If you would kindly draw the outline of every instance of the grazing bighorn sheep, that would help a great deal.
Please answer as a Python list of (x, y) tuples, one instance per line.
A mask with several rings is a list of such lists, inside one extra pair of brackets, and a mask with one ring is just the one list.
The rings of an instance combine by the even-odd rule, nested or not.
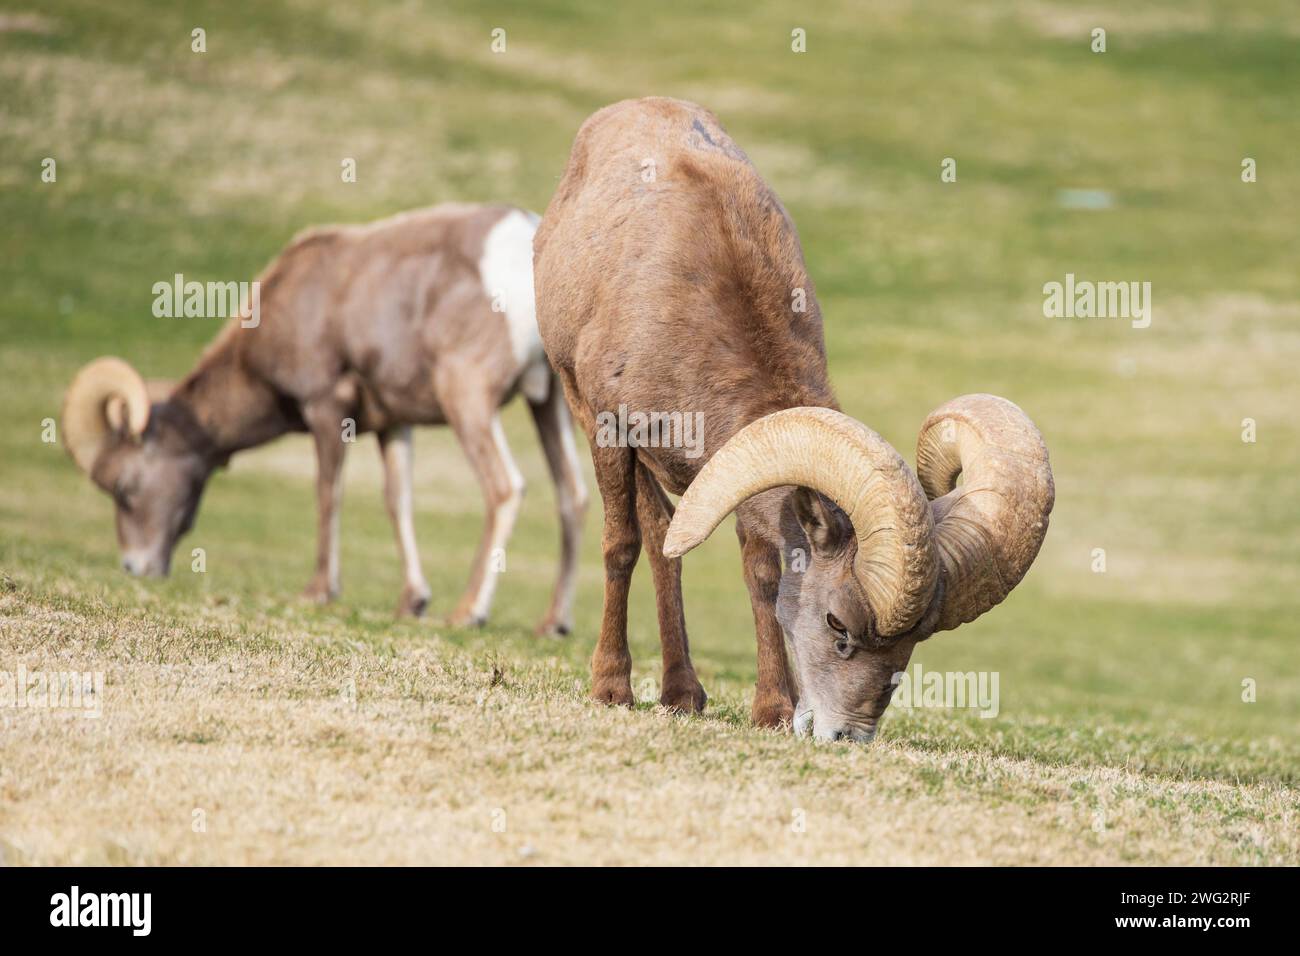
[(448, 204), (363, 225), (317, 228), (299, 234), (260, 276), (260, 314), (255, 328), (233, 318), (180, 385), (153, 396), (140, 376), (120, 358), (99, 358), (81, 370), (68, 390), (63, 411), (63, 440), (79, 467), (115, 499), (117, 528), (125, 568), (133, 574), (166, 575), (176, 540), (190, 528), (206, 479), (234, 453), (293, 431), (311, 432), (318, 457), (319, 535), (315, 574), (305, 594), (322, 602), (338, 594), (338, 529), (345, 423), (377, 434), (384, 467), (386, 501), (405, 568), (398, 614), (421, 614), (429, 597), (415, 542), (411, 482), (411, 425), (450, 423), (475, 470), (487, 503), (486, 523), (467, 589), (449, 618), (454, 625), (485, 620), (498, 576), (488, 564), (508, 540), (524, 486), (505, 442), (497, 409), (519, 391), (528, 401), (556, 487), (562, 534), (562, 560), (552, 602), (538, 631), (568, 632), (585, 499), (567, 408), (546, 360), (536, 328), (531, 275), (535, 215), (512, 207)]
[[(828, 380), (821, 316), (794, 226), (780, 202), (711, 113), (688, 102), (650, 98), (614, 104), (590, 116), (577, 135), (567, 167), (535, 238), (535, 278), (540, 334), (579, 423), (587, 430), (604, 507), (605, 610), (592, 662), (592, 695), (606, 703), (632, 704), (626, 618), (629, 579), (644, 540), (656, 588), (663, 664), (661, 704), (681, 711), (700, 711), (707, 700), (690, 660), (681, 596), (680, 556), (700, 543), (733, 511), (757, 630), (757, 684), (751, 718), (764, 727), (791, 721), (799, 734), (869, 740), (917, 641), (976, 618), (1003, 599), (1027, 571), (1044, 537), (1054, 493), (1047, 453), (1037, 428), (1014, 404), (991, 395), (967, 395), (943, 405), (925, 421), (918, 442), (918, 479), (882, 437), (839, 411)], [(705, 421), (702, 457), (669, 447), (601, 447), (594, 423), (621, 405), (644, 414), (703, 411)], [(675, 513), (663, 489), (684, 495)]]

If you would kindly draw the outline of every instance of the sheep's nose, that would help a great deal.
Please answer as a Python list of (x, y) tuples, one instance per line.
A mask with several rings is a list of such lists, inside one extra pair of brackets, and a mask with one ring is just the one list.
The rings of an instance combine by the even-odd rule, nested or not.
[(874, 738), (876, 731), (875, 726), (867, 729), (849, 726), (828, 731), (821, 739), (829, 741), (838, 741), (845, 740), (855, 743), (869, 744)]

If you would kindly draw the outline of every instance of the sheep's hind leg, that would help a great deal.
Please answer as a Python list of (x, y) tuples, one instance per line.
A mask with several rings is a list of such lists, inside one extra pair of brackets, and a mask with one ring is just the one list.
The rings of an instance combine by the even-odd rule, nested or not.
[(535, 630), (540, 635), (567, 635), (572, 629), (572, 610), (577, 578), (583, 516), (587, 505), (587, 495), (573, 439), (572, 425), (561, 382), (554, 376), (546, 399), (539, 403), (529, 402), (555, 487), (557, 507), (561, 526), (561, 560), (552, 599), (546, 615)]
[(497, 411), (485, 397), (480, 401), (462, 403), (459, 407), (444, 401), (450, 421), (482, 487), (486, 509), (485, 526), (466, 589), (447, 621), (450, 626), (481, 626), (488, 618), (499, 575), (504, 569), (504, 555), (524, 494), (524, 481), (511, 456)]
[(332, 401), (304, 405), (303, 415), (314, 440), (318, 461), (317, 487), (318, 509), (318, 528), (316, 570), (303, 595), (308, 599), (324, 604), (339, 594), (339, 518), (342, 489), (342, 466), (344, 457), (343, 426), (344, 410)]

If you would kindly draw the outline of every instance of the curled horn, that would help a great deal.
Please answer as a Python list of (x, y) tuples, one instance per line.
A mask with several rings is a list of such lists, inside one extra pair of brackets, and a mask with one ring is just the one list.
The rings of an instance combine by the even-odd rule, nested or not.
[[(945, 591), (936, 631), (949, 630), (972, 621), (1003, 600), (1021, 580), (1041, 547), (1054, 501), (1054, 485), (1047, 449), (1038, 428), (1018, 406), (1001, 397), (974, 393), (951, 400), (934, 411), (922, 426), (917, 445), (917, 476), (932, 505), (935, 546), (944, 571)], [(965, 476), (960, 487), (956, 483), (959, 475)]]
[(149, 419), (150, 401), (148, 390), (143, 380), (128, 363), (116, 357), (101, 357), (84, 366), (74, 378), (66, 393), (62, 414), (62, 435), (65, 446), (82, 472), (90, 474), (99, 455), (113, 434), (119, 430), (136, 437), (142, 435)]

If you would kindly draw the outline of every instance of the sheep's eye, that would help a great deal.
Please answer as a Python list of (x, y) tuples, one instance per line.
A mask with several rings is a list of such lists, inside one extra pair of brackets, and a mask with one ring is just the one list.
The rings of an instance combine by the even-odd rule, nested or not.
[(843, 658), (847, 659), (852, 653), (853, 647), (847, 640), (841, 639), (835, 642), (835, 648), (838, 654)]
[(847, 635), (847, 629), (845, 625), (831, 613), (827, 613), (826, 618), (827, 625), (835, 632), (842, 635)]
[(131, 491), (119, 485), (114, 491), (113, 496), (115, 502), (123, 511), (129, 513), (131, 510), (130, 497)]

